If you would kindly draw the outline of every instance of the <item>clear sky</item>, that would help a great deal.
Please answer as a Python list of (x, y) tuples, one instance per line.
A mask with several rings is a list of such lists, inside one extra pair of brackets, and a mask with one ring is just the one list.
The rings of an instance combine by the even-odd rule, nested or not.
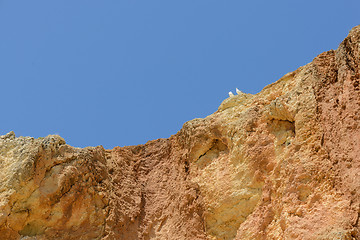
[(196, 118), (202, 118), (216, 111), (221, 102), (237, 87), (244, 92), (256, 93), (285, 74), (309, 62), (320, 53), (337, 47), (352, 27), (360, 24), (360, 0), (327, 1), (323, 0), (284, 1), (196, 0), (95, 0), (63, 0), (59, 1), (39, 0), (0, 0), (0, 68), (1, 94), (0, 135), (13, 130), (17, 136), (43, 137), (49, 134), (59, 134), (71, 145), (78, 147), (103, 145), (106, 149), (118, 146), (142, 144), (152, 139), (166, 138), (180, 130), (186, 121)]

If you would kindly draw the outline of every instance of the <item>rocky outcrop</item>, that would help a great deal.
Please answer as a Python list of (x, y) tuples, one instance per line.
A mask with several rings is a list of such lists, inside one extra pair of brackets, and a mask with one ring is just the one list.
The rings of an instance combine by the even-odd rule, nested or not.
[(61, 137), (52, 135), (42, 139), (15, 136), (12, 132), (0, 137), (0, 239), (223, 239), (360, 239), (359, 215), (360, 211), (360, 86), (360, 26), (352, 29), (348, 36), (337, 49), (321, 54), (312, 62), (285, 76), (255, 95), (242, 94), (227, 98), (215, 113), (203, 119), (195, 119), (186, 123), (180, 131), (169, 138), (151, 141), (144, 145), (125, 147), (106, 150), (102, 147), (75, 148), (67, 145)]

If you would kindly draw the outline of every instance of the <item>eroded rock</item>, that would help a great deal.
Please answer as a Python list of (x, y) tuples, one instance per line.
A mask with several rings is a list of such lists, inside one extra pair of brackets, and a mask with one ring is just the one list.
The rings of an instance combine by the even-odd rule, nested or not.
[(321, 54), (312, 62), (285, 76), (256, 94), (242, 94), (226, 99), (215, 113), (203, 119), (195, 119), (186, 123), (180, 131), (168, 139), (158, 139), (139, 146), (117, 147), (111, 150), (104, 150), (101, 146), (81, 149), (68, 146), (61, 137), (52, 135), (42, 139), (18, 137), (12, 132), (0, 137), (0, 239), (218, 239), (360, 239), (359, 226), (360, 198), (358, 191), (360, 187), (360, 26), (354, 28), (336, 50)]

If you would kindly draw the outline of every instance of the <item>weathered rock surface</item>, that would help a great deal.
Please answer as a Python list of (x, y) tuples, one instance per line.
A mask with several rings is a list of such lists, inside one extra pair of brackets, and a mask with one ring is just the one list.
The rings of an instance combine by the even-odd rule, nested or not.
[(359, 213), (360, 209), (360, 30), (359, 26), (352, 29), (348, 36), (337, 49), (321, 54), (312, 62), (285, 76), (255, 95), (243, 94), (226, 99), (215, 113), (203, 119), (195, 119), (186, 123), (180, 131), (168, 139), (153, 140), (144, 145), (106, 150), (102, 147), (76, 148), (67, 145), (61, 137), (52, 135), (42, 139), (15, 136), (13, 132), (0, 137), (0, 239), (219, 239), (360, 239)]

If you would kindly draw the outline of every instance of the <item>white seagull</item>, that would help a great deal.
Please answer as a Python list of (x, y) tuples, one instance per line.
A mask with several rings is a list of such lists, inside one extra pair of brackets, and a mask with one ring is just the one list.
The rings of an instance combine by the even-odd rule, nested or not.
[(230, 90), (229, 95), (229, 97), (233, 97), (234, 95)]
[(243, 94), (242, 90), (241, 92), (238, 88), (236, 88), (236, 92), (238, 95)]

